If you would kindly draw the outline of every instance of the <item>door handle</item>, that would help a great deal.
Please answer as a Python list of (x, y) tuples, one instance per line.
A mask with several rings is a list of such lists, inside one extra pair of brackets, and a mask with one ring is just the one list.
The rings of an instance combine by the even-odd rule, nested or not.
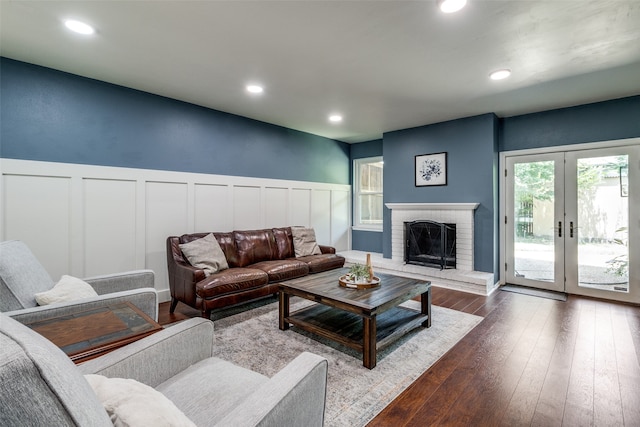
[(558, 237), (562, 237), (562, 221), (559, 221), (558, 224)]
[(570, 232), (570, 238), (573, 238), (574, 236), (574, 232), (573, 221), (570, 222), (570, 228), (569, 226)]

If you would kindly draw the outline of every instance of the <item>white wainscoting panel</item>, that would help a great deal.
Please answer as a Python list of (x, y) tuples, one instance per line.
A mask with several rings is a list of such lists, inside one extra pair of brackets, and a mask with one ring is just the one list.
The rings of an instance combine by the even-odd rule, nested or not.
[(314, 190), (311, 194), (311, 218), (310, 223), (315, 231), (317, 242), (324, 242), (331, 241), (331, 216), (326, 213), (331, 211), (331, 190)]
[(69, 274), (72, 268), (70, 239), (71, 235), (71, 209), (70, 204), (72, 185), (70, 177), (14, 175), (9, 174), (4, 176), (3, 183), (3, 225), (5, 230), (2, 240), (23, 240), (49, 273), (55, 283), (64, 274)]
[(183, 234), (183, 230), (188, 229), (188, 205), (187, 201), (188, 189), (187, 184), (179, 183), (155, 182), (146, 182), (146, 243), (146, 268), (152, 269), (156, 274), (156, 289), (165, 289), (169, 288), (166, 255), (166, 237)]
[(350, 191), (338, 190), (333, 190), (332, 193), (331, 218), (331, 238), (332, 246), (337, 247), (346, 247), (351, 248), (350, 229), (351, 231), (351, 196)]
[(290, 206), (291, 218), (291, 225), (298, 226), (309, 226), (311, 218), (310, 219), (311, 191), (310, 189), (293, 188), (291, 192), (291, 196), (292, 202)]
[(93, 179), (83, 179), (84, 239), (84, 267), (83, 276), (92, 276), (136, 269), (136, 196), (136, 181)]
[(81, 277), (145, 268), (154, 270), (160, 301), (170, 300), (166, 260), (166, 240), (167, 236), (198, 232), (255, 229), (293, 225), (314, 226), (320, 244), (331, 245), (340, 251), (350, 250), (350, 186), (346, 185), (124, 168), (6, 159), (0, 159), (0, 240), (16, 239), (25, 241), (56, 282), (63, 273)]
[(233, 193), (233, 229), (243, 230), (246, 229), (254, 229), (256, 224), (262, 224), (263, 213), (261, 209), (261, 188), (258, 186), (234, 186)]
[(264, 191), (265, 199), (264, 205), (265, 219), (265, 227), (285, 227), (290, 225), (287, 214), (288, 202), (288, 189), (283, 187), (278, 188), (274, 187), (266, 187)]
[(194, 219), (195, 230), (202, 230), (202, 232), (211, 231), (230, 231), (233, 229), (232, 224), (232, 218), (228, 215), (228, 210), (219, 208), (222, 206), (229, 206), (229, 199), (230, 189), (228, 185), (217, 185), (201, 184), (199, 183), (195, 185), (195, 206), (194, 211), (195, 221)]

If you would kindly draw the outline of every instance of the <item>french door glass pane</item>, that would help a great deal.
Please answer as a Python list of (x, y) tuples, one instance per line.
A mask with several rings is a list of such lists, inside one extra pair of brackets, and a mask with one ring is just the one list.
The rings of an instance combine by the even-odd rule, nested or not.
[(575, 231), (578, 245), (578, 285), (581, 286), (611, 291), (628, 292), (629, 276), (628, 228), (629, 214), (629, 183), (627, 178), (628, 162), (628, 155), (619, 155), (577, 159), (577, 205), (578, 223)]
[(554, 160), (514, 164), (514, 210), (513, 214), (514, 222), (514, 272), (515, 276), (535, 280), (553, 282), (555, 274), (554, 231)]

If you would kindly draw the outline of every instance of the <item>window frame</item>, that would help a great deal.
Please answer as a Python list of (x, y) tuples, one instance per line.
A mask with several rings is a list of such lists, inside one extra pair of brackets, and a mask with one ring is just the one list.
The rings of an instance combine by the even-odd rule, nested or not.
[[(361, 218), (359, 198), (362, 194), (373, 195), (379, 194), (383, 198), (384, 185), (382, 180), (382, 190), (378, 192), (367, 191), (365, 192), (361, 191), (360, 182), (361, 170), (362, 166), (374, 163), (383, 163), (383, 156), (372, 156), (374, 157), (358, 158), (353, 160), (353, 198), (352, 202), (354, 215), (352, 228), (353, 230), (383, 232), (383, 221), (382, 217), (380, 224), (361, 223)], [(384, 172), (381, 176), (383, 181)], [(383, 205), (383, 212), (384, 210), (384, 203)]]

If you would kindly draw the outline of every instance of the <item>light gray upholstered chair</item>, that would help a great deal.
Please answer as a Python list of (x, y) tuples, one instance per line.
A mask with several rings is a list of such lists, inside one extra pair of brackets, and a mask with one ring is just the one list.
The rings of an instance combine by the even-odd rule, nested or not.
[(158, 297), (154, 286), (155, 277), (152, 270), (140, 270), (82, 279), (94, 288), (98, 296), (74, 301), (43, 306), (38, 306), (34, 294), (52, 289), (56, 284), (24, 242), (16, 240), (0, 242), (0, 311), (9, 316), (23, 323), (27, 323), (104, 306), (116, 302), (130, 301), (153, 319), (157, 321), (158, 309)]
[(19, 322), (0, 313), (0, 426), (112, 426), (110, 419), (83, 374), (97, 374), (112, 378), (130, 378), (148, 385), (163, 393), (197, 426), (296, 426), (313, 427), (323, 425), (326, 394), (327, 360), (311, 353), (302, 353), (271, 378), (259, 374), (214, 357), (213, 323), (206, 319), (194, 318), (169, 327), (143, 339), (77, 366), (52, 343)]

